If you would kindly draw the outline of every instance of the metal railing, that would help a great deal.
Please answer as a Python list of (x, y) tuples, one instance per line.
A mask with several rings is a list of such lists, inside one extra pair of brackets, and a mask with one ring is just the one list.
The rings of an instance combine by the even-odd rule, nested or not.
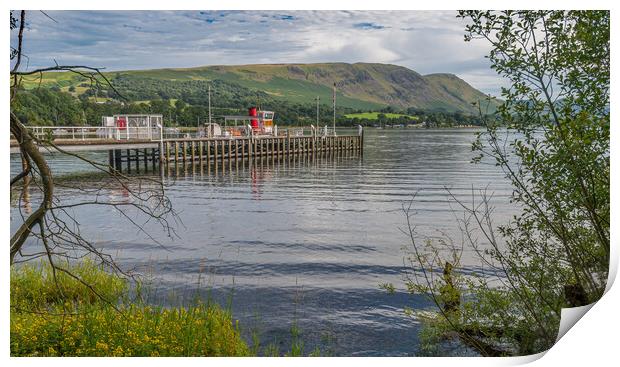
[(52, 138), (55, 140), (73, 140), (77, 141), (96, 140), (144, 140), (159, 141), (161, 137), (160, 127), (108, 127), (76, 126), (29, 126), (28, 128), (32, 131), (37, 138), (44, 140)]
[(77, 141), (98, 140), (142, 140), (159, 141), (169, 139), (225, 138), (272, 136), (287, 137), (313, 136), (317, 137), (326, 136), (335, 136), (339, 134), (355, 133), (355, 128), (337, 127), (336, 130), (328, 126), (315, 127), (315, 126), (279, 128), (275, 126), (270, 134), (261, 134), (254, 131), (250, 125), (243, 127), (222, 127), (219, 135), (213, 135), (203, 128), (184, 128), (166, 127), (162, 129), (158, 127), (121, 127), (67, 126), (28, 126), (38, 139), (71, 140)]

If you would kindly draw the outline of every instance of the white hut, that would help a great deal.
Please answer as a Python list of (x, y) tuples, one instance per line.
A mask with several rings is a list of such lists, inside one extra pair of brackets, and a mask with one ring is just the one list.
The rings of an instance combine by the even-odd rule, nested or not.
[(160, 129), (163, 125), (163, 116), (160, 114), (123, 114), (125, 115), (102, 116), (102, 125), (105, 129), (105, 134), (112, 139), (151, 139), (159, 139), (160, 135)]

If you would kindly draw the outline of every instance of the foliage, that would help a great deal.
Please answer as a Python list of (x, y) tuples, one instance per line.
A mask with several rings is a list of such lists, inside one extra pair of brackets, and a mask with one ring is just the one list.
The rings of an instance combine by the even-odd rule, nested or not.
[(25, 265), (11, 271), (11, 356), (240, 356), (249, 355), (249, 349), (240, 336), (238, 324), (233, 321), (231, 313), (214, 304), (199, 303), (187, 308), (163, 308), (128, 302), (127, 284), (116, 276), (108, 273), (91, 262), (84, 262), (70, 267), (73, 273), (86, 280), (105, 298), (95, 296), (91, 290), (71, 277), (59, 275), (55, 283), (51, 268), (47, 263)]
[[(484, 355), (533, 354), (550, 348), (556, 340), (562, 307), (581, 306), (598, 300), (605, 290), (609, 260), (609, 176), (610, 162), (609, 139), (609, 11), (462, 11), (459, 16), (468, 19), (466, 39), (483, 38), (493, 46), (489, 56), (493, 69), (512, 83), (501, 92), (505, 102), (498, 110), (497, 121), (486, 121), (486, 132), (480, 134), (473, 148), (479, 155), (474, 161), (493, 159), (513, 185), (511, 200), (522, 211), (508, 223), (496, 226), (489, 197), (484, 192), (470, 204), (459, 202), (467, 215), (458, 223), (463, 235), (463, 245), (452, 247), (431, 242), (430, 249), (420, 246), (414, 239), (417, 235), (410, 225), (412, 244), (411, 263), (424, 270), (425, 279), (410, 279), (409, 289), (429, 295), (440, 309), (439, 316), (426, 322), (426, 328), (456, 332), (462, 341)], [(468, 276), (458, 271), (464, 245), (472, 249), (484, 266), (484, 271)], [(450, 288), (458, 292), (459, 306), (451, 312), (449, 301), (455, 295), (445, 291)], [(442, 277), (438, 276), (449, 262), (455, 270), (447, 281), (445, 268)]]
[[(122, 102), (111, 99), (94, 98), (88, 89), (77, 98), (72, 97), (69, 93), (42, 88), (21, 91), (19, 107), (14, 106), (14, 111), (22, 120), (30, 125), (54, 125), (69, 126), (86, 124), (91, 125), (99, 125), (101, 117), (125, 113), (129, 114), (136, 113), (162, 114), (166, 126), (195, 126), (206, 121), (208, 117), (208, 103), (206, 90), (209, 83), (205, 81), (191, 81), (179, 82), (141, 79), (139, 84), (129, 86), (119, 82), (119, 91), (136, 100), (130, 99), (131, 103)], [(275, 120), (278, 125), (305, 125), (314, 124), (316, 120), (316, 106), (312, 104), (303, 104), (275, 99), (264, 93), (252, 91), (226, 82), (214, 81), (212, 85), (212, 115), (216, 122), (221, 122), (221, 115), (247, 115), (247, 107), (260, 104), (263, 109), (276, 111)], [(320, 118), (323, 123), (332, 121), (332, 107), (322, 106)], [(338, 116), (354, 111), (350, 108), (337, 107)], [(174, 98), (160, 99), (159, 92)]]
[(17, 95), (11, 106), (12, 110), (21, 121), (30, 125), (44, 126), (51, 125), (64, 125), (65, 122), (69, 121), (71, 125), (84, 125), (86, 122), (84, 111), (76, 99), (70, 94), (49, 89), (39, 88), (27, 93), (21, 93)]
[[(256, 92), (261, 91), (279, 101), (287, 101), (298, 104), (314, 104), (317, 96), (328, 108), (331, 104), (333, 83), (337, 84), (337, 97), (338, 105), (349, 109), (376, 110), (389, 105), (398, 108), (414, 106), (421, 109), (448, 112), (460, 111), (471, 114), (477, 112), (471, 103), (485, 99), (485, 95), (454, 75), (442, 74), (421, 75), (412, 70), (397, 65), (366, 63), (345, 64), (341, 63), (325, 63), (323, 64), (299, 64), (210, 66), (185, 69), (164, 69), (125, 71), (105, 73), (110, 79), (121, 79), (130, 83), (129, 87), (139, 94), (151, 94), (141, 99), (174, 98), (171, 93), (178, 93), (178, 87), (166, 83), (180, 85), (186, 82), (216, 82), (225, 83)], [(79, 78), (60, 73), (47, 73), (40, 82), (45, 87), (56, 85), (63, 88), (84, 83)], [(165, 82), (166, 86), (157, 90), (142, 91), (136, 87), (141, 84), (141, 80), (148, 80), (147, 86), (155, 80)], [(39, 84), (39, 80), (33, 78), (25, 84), (27, 88), (36, 88)], [(92, 90), (89, 95), (105, 96), (105, 91), (101, 90), (96, 93)], [(130, 100), (136, 100), (131, 93)], [(493, 108), (499, 103), (493, 102)]]
[[(43, 126), (52, 126), (99, 125), (102, 116), (110, 116), (116, 114), (150, 113), (163, 115), (165, 126), (196, 126), (199, 122), (204, 123), (208, 116), (208, 107), (207, 94), (203, 91), (209, 87), (206, 81), (191, 81), (179, 82), (141, 79), (137, 85), (119, 83), (115, 85), (123, 94), (132, 98), (132, 103), (125, 103), (109, 99), (86, 97), (92, 95), (88, 90), (78, 98), (73, 97), (70, 93), (43, 88), (21, 91), (13, 108), (17, 116), (29, 125)], [(227, 114), (247, 114), (245, 107), (255, 105), (259, 100), (263, 108), (276, 111), (276, 123), (280, 125), (303, 125), (316, 124), (316, 105), (277, 100), (266, 94), (252, 91), (224, 82), (214, 81), (212, 96), (212, 115), (215, 120), (221, 122), (219, 116)], [(464, 125), (482, 125), (481, 117), (459, 112), (436, 112), (409, 108), (405, 113), (385, 112), (387, 110), (396, 111), (392, 108), (386, 108), (379, 111), (365, 112), (337, 106), (337, 126), (347, 126), (385, 124), (415, 124), (424, 123), (429, 127), (438, 127)], [(333, 119), (331, 106), (321, 105), (319, 118), (322, 124), (330, 124)], [(174, 98), (160, 99), (159, 94)], [(114, 79), (115, 83), (123, 79)]]
[[(320, 119), (323, 123), (332, 122), (332, 85), (334, 81), (338, 84), (337, 107), (338, 122), (347, 125), (353, 124), (352, 118), (343, 116), (350, 113), (384, 109), (386, 113), (394, 113), (398, 109), (412, 108), (441, 113), (447, 116), (470, 116), (476, 112), (471, 103), (485, 98), (484, 95), (453, 75), (437, 74), (422, 76), (408, 69), (393, 65), (371, 64), (334, 64), (314, 65), (267, 65), (223, 66), (188, 69), (172, 69), (129, 71), (104, 73), (112, 83), (109, 87), (102, 83), (88, 83), (88, 80), (72, 73), (54, 72), (24, 79), (23, 84), (27, 91), (39, 89), (53, 89), (71, 93), (82, 102), (81, 108), (85, 115), (80, 120), (68, 115), (57, 121), (54, 114), (38, 114), (34, 105), (26, 104), (27, 109), (40, 116), (39, 120), (58, 125), (73, 125), (85, 120), (90, 124), (98, 124), (103, 111), (115, 113), (163, 113), (167, 124), (191, 126), (207, 116), (208, 96), (207, 90), (210, 84), (212, 93), (211, 103), (213, 115), (245, 113), (247, 107), (258, 105), (276, 112), (277, 124), (310, 124), (316, 121), (316, 96), (320, 97)], [(175, 100), (182, 100), (186, 106), (174, 106)], [(115, 91), (119, 92), (125, 99), (121, 100)], [(52, 111), (58, 112), (56, 107), (52, 105)], [(492, 110), (498, 103), (493, 101)], [(435, 122), (440, 125), (444, 119)]]
[(345, 117), (350, 118), (355, 118), (372, 120), (376, 120), (381, 117), (385, 119), (396, 119), (402, 117), (408, 118), (412, 120), (418, 119), (414, 116), (410, 116), (402, 114), (396, 113), (369, 112), (361, 112), (359, 113), (346, 114)]

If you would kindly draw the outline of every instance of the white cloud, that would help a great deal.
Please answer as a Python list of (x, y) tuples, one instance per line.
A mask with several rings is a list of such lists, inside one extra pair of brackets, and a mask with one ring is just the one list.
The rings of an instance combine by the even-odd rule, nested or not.
[(440, 11), (165, 11), (62, 11), (46, 12), (58, 22), (54, 22), (40, 12), (32, 11), (27, 14), (28, 26), (25, 42), (25, 49), (30, 67), (46, 66), (52, 64), (54, 59), (60, 63), (102, 66), (110, 70), (159, 68), (164, 67), (186, 67), (221, 64), (328, 62), (378, 62), (402, 65), (424, 74), (441, 72), (456, 74), (483, 91), (496, 94), (502, 81), (489, 68), (484, 56), (489, 50), (484, 42), (463, 42), (464, 20), (456, 18), (456, 12)]

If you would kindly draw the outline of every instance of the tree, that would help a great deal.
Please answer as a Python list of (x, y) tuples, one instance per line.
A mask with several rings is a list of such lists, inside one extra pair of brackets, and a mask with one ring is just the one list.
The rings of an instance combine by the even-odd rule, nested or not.
[[(87, 205), (112, 207), (138, 228), (142, 228), (137, 217), (130, 217), (126, 212), (130, 207), (146, 217), (146, 221), (155, 219), (170, 235), (173, 230), (168, 224), (168, 215), (174, 214), (161, 182), (157, 179), (149, 177), (136, 178), (127, 176), (109, 166), (65, 150), (51, 139), (44, 139), (33, 134), (26, 125), (28, 114), (21, 110), (24, 97), (41, 99), (70, 98), (69, 94), (47, 91), (26, 93), (22, 87), (23, 77), (41, 76), (45, 72), (64, 71), (74, 73), (86, 79), (98, 90), (102, 86), (116, 90), (99, 68), (80, 65), (58, 65), (28, 70), (22, 65), (26, 11), (12, 12), (10, 27), (18, 32), (16, 45), (11, 47), (10, 59), (13, 65), (10, 71), (11, 82), (10, 95), (11, 110), (10, 115), (10, 133), (19, 146), (23, 170), (10, 179), (11, 195), (19, 190), (19, 204), (33, 190), (38, 191), (41, 197), (35, 210), (24, 212), (18, 204), (22, 220), (10, 239), (10, 265), (41, 257), (47, 259), (55, 276), (57, 272), (62, 272), (74, 278), (99, 296), (97, 290), (71, 272), (61, 261), (88, 256), (92, 256), (110, 269), (126, 275), (129, 275), (117, 266), (111, 256), (96, 249), (79, 231), (79, 220), (72, 215), (73, 208)], [(50, 150), (85, 161), (106, 177), (88, 183), (94, 186), (84, 187), (66, 181), (58, 184), (42, 150)], [(74, 199), (57, 195), (56, 190), (59, 185), (83, 192), (89, 199), (78, 202)], [(101, 193), (113, 189), (121, 189), (128, 195), (128, 199), (119, 200), (107, 199)], [(29, 252), (23, 251), (24, 244), (30, 239), (40, 247), (39, 251)], [(56, 112), (63, 112), (63, 102), (59, 100)], [(68, 119), (73, 117), (59, 113), (57, 118)]]
[[(426, 318), (426, 335), (439, 336), (449, 331), (457, 334), (461, 340), (484, 355), (533, 354), (550, 348), (557, 338), (561, 308), (584, 305), (598, 300), (605, 290), (609, 260), (609, 175), (610, 165), (609, 132), (610, 121), (609, 108), (609, 11), (461, 11), (458, 16), (468, 20), (465, 40), (484, 39), (493, 47), (488, 57), (492, 68), (511, 82), (511, 86), (502, 90), (503, 105), (498, 109), (496, 121), (485, 119), (486, 131), (480, 134), (473, 148), (479, 154), (474, 161), (493, 159), (513, 185), (512, 202), (522, 211), (508, 223), (495, 225), (489, 197), (484, 191), (469, 204), (459, 202), (466, 215), (458, 222), (463, 234), (463, 243), (426, 241), (422, 244), (414, 224), (414, 212), (409, 205), (405, 209), (411, 241), (410, 265), (422, 270), (422, 274), (414, 272), (408, 282), (409, 290), (429, 295), (440, 310), (436, 317)], [(465, 247), (472, 249), (484, 267), (483, 272), (468, 277), (458, 272), (460, 256)], [(448, 312), (448, 301), (455, 298), (448, 288), (457, 291), (461, 300), (457, 311)], [(450, 286), (443, 275), (449, 262), (451, 269)]]

